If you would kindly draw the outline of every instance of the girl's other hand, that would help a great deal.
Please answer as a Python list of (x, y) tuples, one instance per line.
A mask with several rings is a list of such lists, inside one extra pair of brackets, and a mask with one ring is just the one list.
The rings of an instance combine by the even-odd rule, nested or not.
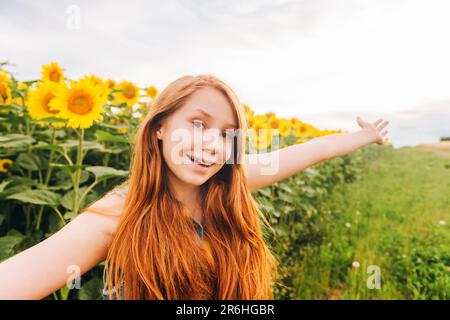
[(388, 125), (389, 121), (385, 120), (379, 119), (372, 124), (369, 123), (363, 120), (358, 116), (356, 119), (357, 122), (360, 127), (371, 135), (373, 136), (373, 142), (378, 144), (382, 144), (384, 142), (383, 138), (385, 137), (388, 132), (388, 130), (381, 131)]

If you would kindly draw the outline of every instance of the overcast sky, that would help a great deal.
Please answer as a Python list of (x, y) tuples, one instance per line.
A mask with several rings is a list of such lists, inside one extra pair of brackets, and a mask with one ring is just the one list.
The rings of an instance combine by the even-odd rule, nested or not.
[(354, 131), (358, 129), (355, 119), (358, 114), (369, 122), (381, 118), (390, 120), (389, 137), (395, 147), (427, 142), (437, 142), (441, 135), (450, 136), (450, 2), (446, 0), (288, 0), (220, 1), (216, 0), (114, 1), (2, 1), (0, 12), (0, 61), (7, 60), (16, 65), (9, 68), (19, 80), (38, 79), (41, 65), (56, 60), (66, 71), (67, 77), (74, 78), (90, 73), (118, 81), (131, 80), (142, 86), (155, 85), (161, 90), (170, 82), (185, 74), (211, 73), (224, 80), (236, 91), (242, 101), (247, 103), (258, 113), (273, 111), (282, 117), (295, 116), (318, 127)]

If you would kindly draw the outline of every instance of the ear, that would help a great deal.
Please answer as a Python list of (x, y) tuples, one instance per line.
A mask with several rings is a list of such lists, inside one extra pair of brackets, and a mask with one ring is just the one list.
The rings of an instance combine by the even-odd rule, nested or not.
[(158, 126), (158, 128), (156, 132), (157, 134), (157, 138), (160, 140), (162, 140), (163, 131), (163, 127), (161, 123), (159, 123)]

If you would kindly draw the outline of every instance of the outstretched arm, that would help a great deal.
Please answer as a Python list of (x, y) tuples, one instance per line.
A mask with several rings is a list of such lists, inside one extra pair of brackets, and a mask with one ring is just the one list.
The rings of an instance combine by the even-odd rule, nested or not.
[(280, 149), (272, 152), (255, 154), (246, 154), (244, 157), (244, 170), (246, 174), (250, 190), (252, 192), (282, 180), (302, 171), (307, 168), (320, 162), (348, 154), (360, 148), (373, 143), (383, 144), (383, 137), (387, 134), (387, 130), (382, 131), (388, 123), (387, 121), (378, 120), (372, 124), (366, 122), (358, 117), (357, 122), (361, 130), (351, 133), (333, 134), (316, 138), (304, 143), (297, 144)]
[(94, 267), (105, 259), (118, 222), (119, 208), (123, 207), (123, 200), (117, 195), (107, 195), (99, 200), (54, 234), (41, 242), (15, 255), (0, 263), (0, 299), (42, 299), (64, 286), (75, 269), (70, 268), (79, 268), (80, 276)]

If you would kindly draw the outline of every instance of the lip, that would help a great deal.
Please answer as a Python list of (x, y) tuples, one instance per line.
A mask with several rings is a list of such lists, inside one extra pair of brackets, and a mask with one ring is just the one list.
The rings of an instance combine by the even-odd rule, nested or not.
[(203, 170), (207, 170), (208, 169), (214, 165), (214, 163), (210, 164), (212, 165), (206, 166), (205, 166), (195, 163), (191, 160), (191, 156), (190, 155), (186, 155), (186, 156), (188, 160), (190, 165), (192, 165), (197, 169)]

